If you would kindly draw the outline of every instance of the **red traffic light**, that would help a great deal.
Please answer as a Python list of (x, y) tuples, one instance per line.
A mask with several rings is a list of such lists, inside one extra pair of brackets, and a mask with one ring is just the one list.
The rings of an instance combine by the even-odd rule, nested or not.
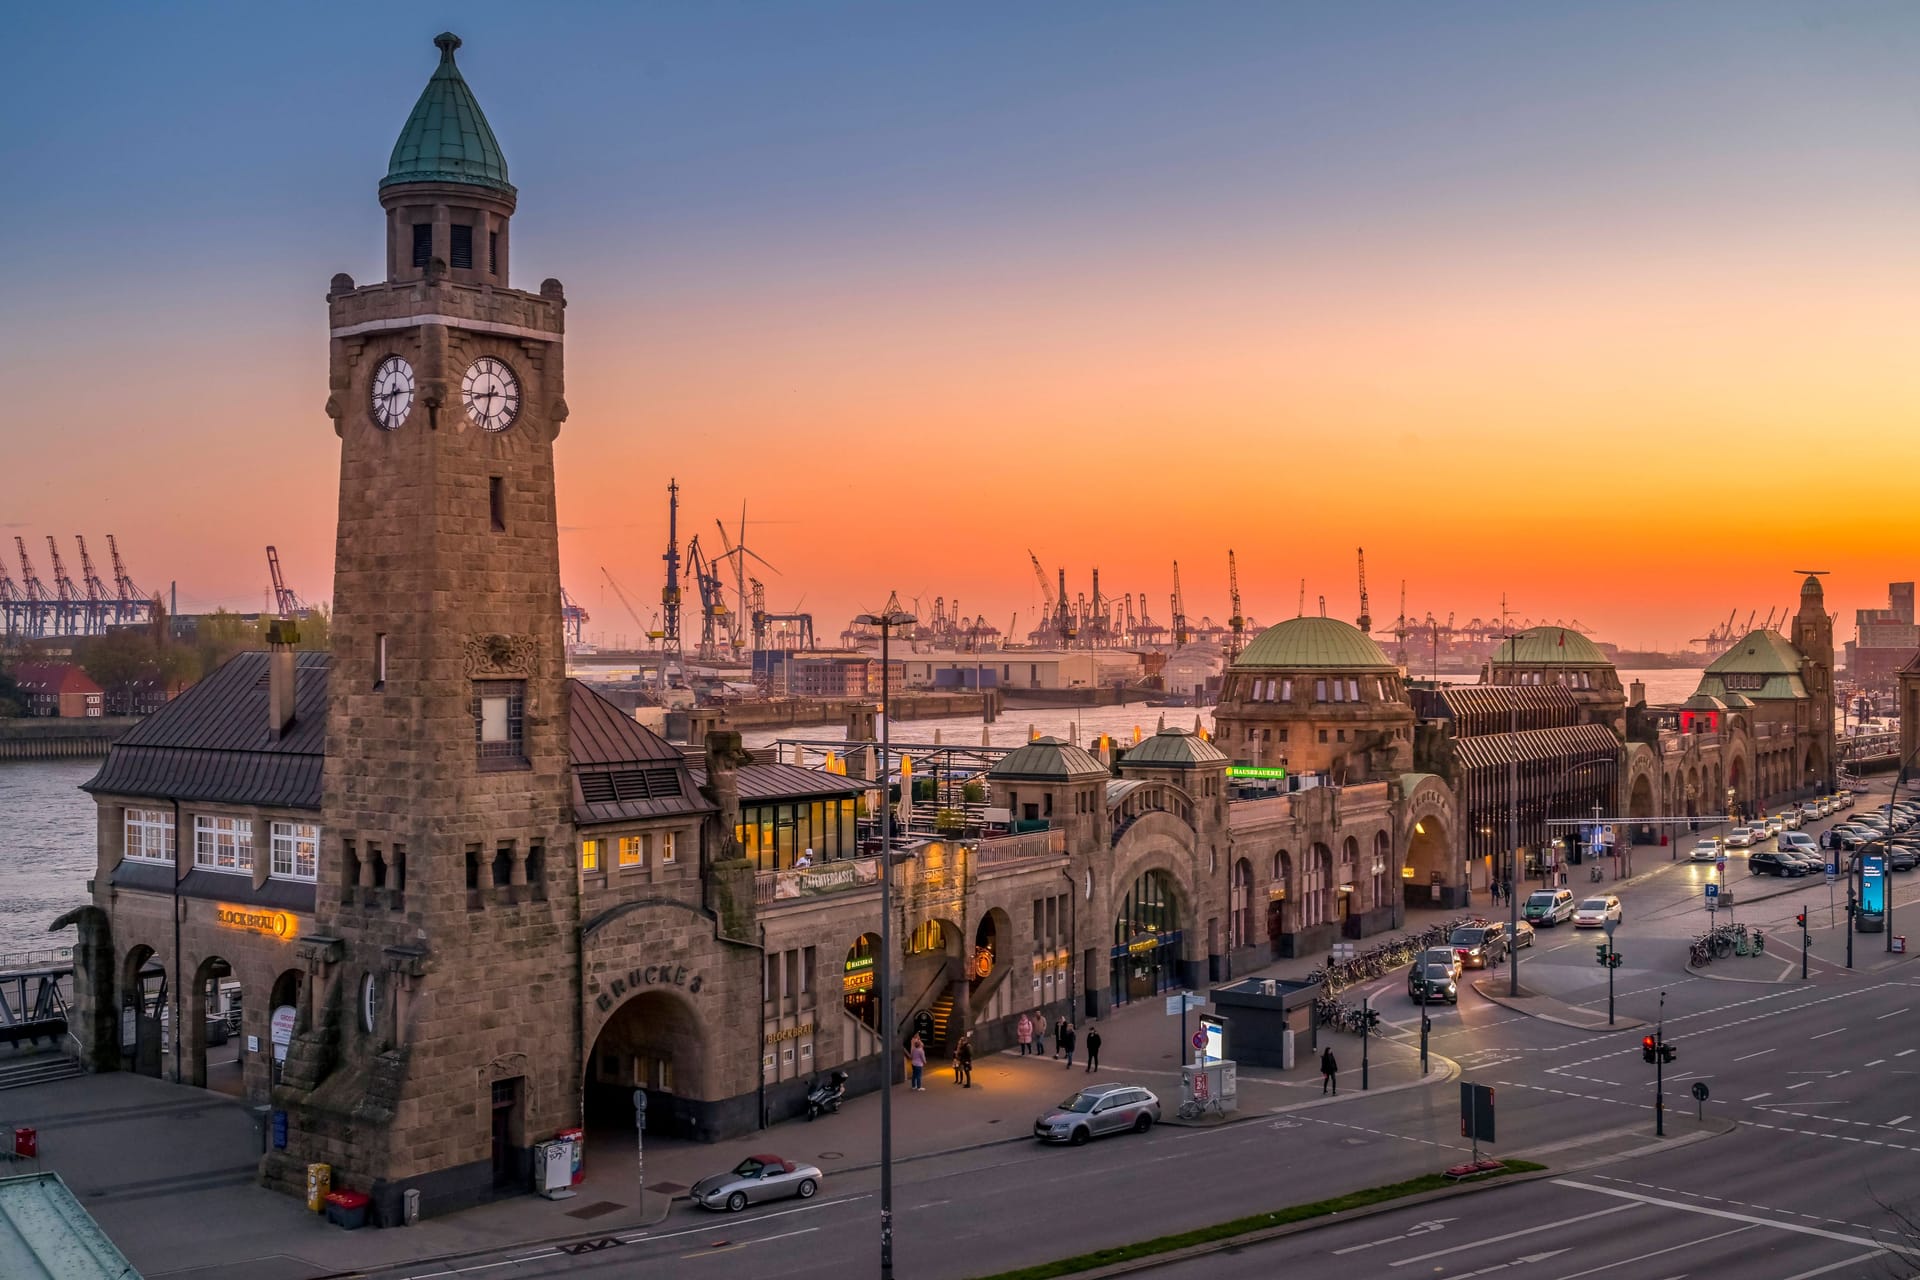
[(1797, 926), (1803, 929), (1806, 927), (1806, 914), (1804, 911), (1797, 914), (1796, 919)]
[(1657, 1058), (1656, 1038), (1652, 1035), (1646, 1035), (1642, 1040), (1643, 1060), (1648, 1063), (1655, 1063)]
[(1643, 1050), (1648, 1051), (1652, 1051), (1656, 1046), (1656, 1040), (1654, 1036), (1650, 1035), (1643, 1037), (1642, 1043)]

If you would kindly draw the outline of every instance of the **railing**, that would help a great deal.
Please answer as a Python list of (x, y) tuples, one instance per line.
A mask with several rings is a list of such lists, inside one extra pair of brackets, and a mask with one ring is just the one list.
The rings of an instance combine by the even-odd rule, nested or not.
[(23, 951), (0, 953), (0, 971), (54, 967), (73, 964), (73, 946), (63, 946)]
[(854, 858), (830, 862), (811, 868), (781, 870), (757, 873), (755, 877), (755, 900), (758, 905), (792, 902), (874, 886), (878, 884), (879, 858)]
[(976, 871), (1015, 863), (1063, 855), (1066, 851), (1066, 832), (1059, 827), (1047, 830), (988, 837), (977, 842), (973, 847), (972, 857)]

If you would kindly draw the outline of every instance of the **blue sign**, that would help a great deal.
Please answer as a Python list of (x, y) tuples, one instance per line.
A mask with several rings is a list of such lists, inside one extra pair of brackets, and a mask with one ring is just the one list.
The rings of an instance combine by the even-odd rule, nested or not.
[(1711, 905), (1719, 895), (1720, 887), (1718, 884), (1710, 882), (1705, 885), (1705, 895)]
[(288, 1144), (288, 1113), (283, 1110), (275, 1110), (271, 1116), (272, 1144), (275, 1149), (284, 1150)]
[(1833, 862), (1829, 862), (1825, 864), (1825, 874), (1826, 878), (1830, 883), (1837, 879), (1838, 871), (1837, 864)]
[(1867, 915), (1883, 915), (1886, 909), (1885, 894), (1885, 860), (1883, 855), (1869, 854), (1861, 857), (1861, 879), (1860, 910)]

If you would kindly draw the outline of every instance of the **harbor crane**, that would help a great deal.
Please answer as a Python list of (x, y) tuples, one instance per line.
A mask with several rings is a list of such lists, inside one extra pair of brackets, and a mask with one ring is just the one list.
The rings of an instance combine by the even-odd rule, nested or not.
[(24, 538), (16, 534), (14, 539), (22, 573), (22, 589), (28, 610), (25, 634), (38, 637), (47, 634), (47, 614), (52, 610), (53, 598), (37, 575), (29, 559)]
[(1178, 563), (1176, 559), (1173, 563), (1173, 589), (1171, 599), (1173, 615), (1172, 623), (1174, 638), (1174, 647), (1176, 651), (1189, 643), (1188, 628), (1179, 576)]
[(1408, 622), (1406, 608), (1406, 580), (1402, 579), (1400, 595), (1400, 606), (1394, 634), (1397, 642), (1396, 663), (1404, 669), (1407, 664), (1407, 653), (1406, 642), (1408, 631)]
[(768, 648), (768, 634), (771, 623), (791, 623), (797, 626), (797, 644), (794, 648), (810, 650), (816, 647), (813, 614), (806, 612), (775, 613), (766, 611), (764, 585), (757, 579), (749, 578), (750, 619), (753, 639), (753, 647), (757, 652)]
[(115, 584), (115, 623), (138, 622), (153, 616), (153, 605), (130, 576), (125, 568), (117, 546), (116, 536), (110, 533), (106, 535)]
[(635, 622), (641, 633), (653, 641), (663, 638), (663, 630), (650, 628), (641, 618), (637, 610), (617, 581), (603, 565), (602, 574), (618, 600)]
[(726, 603), (723, 580), (715, 563), (704, 556), (697, 535), (686, 544), (689, 572), (694, 576), (701, 603), (701, 632), (697, 654), (704, 661), (717, 661), (721, 656), (716, 624), (726, 632), (728, 644), (737, 652), (739, 647), (733, 616)]
[(1230, 632), (1228, 643), (1227, 664), (1231, 665), (1241, 651), (1245, 624), (1237, 575), (1237, 567), (1234, 551), (1229, 548), (1228, 555), (1230, 598), (1230, 615), (1228, 621)]
[(55, 584), (56, 620), (56, 634), (82, 634), (80, 611), (81, 593), (66, 571), (53, 535), (46, 535)]
[(299, 598), (293, 589), (286, 583), (275, 546), (267, 545), (266, 552), (273, 593), (276, 616), (287, 619), (293, 618), (304, 612)]
[(572, 599), (563, 586), (561, 590), (563, 630), (565, 641), (570, 647), (582, 645), (584, 625), (590, 620), (590, 615), (585, 608)]
[[(661, 641), (666, 652), (683, 663), (681, 616), (681, 560), (677, 536), (677, 478), (669, 478), (669, 543), (662, 557), (665, 564), (665, 581), (661, 596)], [(629, 612), (639, 624), (639, 615), (628, 605)], [(652, 633), (642, 624), (642, 632)], [(615, 584), (616, 595), (621, 593)]]
[(83, 535), (75, 534), (82, 571), (81, 583), (84, 589), (86, 628), (87, 634), (99, 634), (104, 633), (112, 600), (103, 581), (99, 576), (85, 544)]
[(1370, 633), (1372, 621), (1365, 569), (1364, 548), (1358, 548), (1358, 576), (1360, 608), (1357, 624), (1363, 634)]

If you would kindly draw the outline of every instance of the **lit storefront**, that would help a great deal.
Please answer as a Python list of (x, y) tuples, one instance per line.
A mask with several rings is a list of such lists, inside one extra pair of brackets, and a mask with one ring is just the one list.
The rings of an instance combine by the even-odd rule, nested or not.
[(1166, 872), (1152, 869), (1137, 879), (1127, 894), (1116, 920), (1110, 957), (1112, 997), (1117, 1004), (1142, 999), (1179, 987), (1179, 955), (1182, 938), (1173, 883)]

